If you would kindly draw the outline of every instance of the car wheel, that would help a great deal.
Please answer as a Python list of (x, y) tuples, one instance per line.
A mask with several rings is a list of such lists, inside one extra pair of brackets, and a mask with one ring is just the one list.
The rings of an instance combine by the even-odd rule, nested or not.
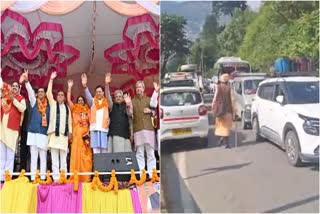
[(300, 157), (300, 153), (301, 151), (298, 138), (295, 132), (294, 131), (290, 131), (286, 134), (285, 143), (286, 151), (288, 162), (289, 160), (290, 165), (295, 166), (300, 166), (302, 165), (302, 161)]
[(261, 138), (260, 131), (259, 122), (257, 117), (256, 116), (253, 120), (252, 125), (253, 133), (254, 131), (255, 142), (259, 142), (262, 141), (262, 136)]
[(245, 114), (241, 113), (241, 126), (243, 130), (247, 129), (247, 124), (244, 119), (244, 115)]

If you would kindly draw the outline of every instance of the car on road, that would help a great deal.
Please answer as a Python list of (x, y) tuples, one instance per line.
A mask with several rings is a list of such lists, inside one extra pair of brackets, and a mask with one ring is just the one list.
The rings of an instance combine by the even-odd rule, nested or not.
[(165, 88), (161, 90), (160, 110), (161, 142), (170, 140), (187, 139), (200, 139), (199, 143), (206, 147), (208, 144), (208, 134), (209, 128), (207, 110), (200, 92), (198, 88), (192, 87), (177, 87), (175, 88)]
[(266, 79), (266, 73), (241, 73), (236, 76), (232, 81), (232, 87), (231, 87), (233, 92), (235, 103), (236, 108), (235, 117), (236, 118), (241, 120), (241, 125), (242, 129), (252, 128), (251, 127), (251, 105), (257, 89), (260, 82)]
[(263, 137), (277, 144), (285, 150), (289, 163), (294, 166), (298, 166), (305, 162), (319, 162), (319, 147), (320, 143), (319, 128), (320, 109), (319, 96), (319, 78), (315, 76), (304, 76), (301, 74), (288, 76), (279, 77), (275, 77), (262, 81), (259, 86), (252, 107), (252, 124), (256, 141), (260, 141)]

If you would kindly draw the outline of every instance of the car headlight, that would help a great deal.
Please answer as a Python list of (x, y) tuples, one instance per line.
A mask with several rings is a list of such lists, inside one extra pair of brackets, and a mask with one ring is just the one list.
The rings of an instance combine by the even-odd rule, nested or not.
[(319, 119), (317, 118), (313, 118), (309, 117), (299, 114), (299, 117), (304, 120), (303, 127), (304, 131), (308, 134), (313, 135), (319, 135)]

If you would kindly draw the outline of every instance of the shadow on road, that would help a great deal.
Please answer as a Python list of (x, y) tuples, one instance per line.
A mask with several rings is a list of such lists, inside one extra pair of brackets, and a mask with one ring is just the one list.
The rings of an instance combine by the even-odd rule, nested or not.
[(222, 171), (230, 170), (239, 169), (243, 167), (247, 166), (251, 164), (251, 162), (249, 162), (247, 163), (240, 164), (225, 166), (221, 167), (211, 168), (200, 170), (203, 171), (208, 171), (210, 172), (206, 172), (198, 175), (191, 176), (184, 178), (186, 180), (199, 177), (206, 175), (212, 174), (215, 173)]
[(171, 155), (167, 155), (162, 157), (161, 168), (162, 172), (161, 183), (162, 192), (164, 195), (165, 204), (165, 208), (168, 213), (202, 213), (199, 207), (195, 201), (191, 193), (182, 178), (177, 168)]
[(262, 213), (275, 213), (282, 212), (291, 208), (301, 206), (301, 205), (309, 203), (313, 201), (319, 200), (319, 195), (314, 195), (316, 196), (312, 196), (308, 198), (298, 201), (293, 202), (276, 208), (274, 208), (270, 210), (265, 211)]

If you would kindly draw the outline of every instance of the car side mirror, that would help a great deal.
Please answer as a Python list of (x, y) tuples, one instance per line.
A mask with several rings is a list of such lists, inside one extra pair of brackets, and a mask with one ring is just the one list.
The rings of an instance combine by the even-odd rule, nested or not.
[(283, 104), (284, 100), (284, 96), (280, 95), (276, 97), (276, 101), (281, 104)]
[(242, 94), (242, 88), (240, 86), (237, 90), (238, 95), (239, 94)]

